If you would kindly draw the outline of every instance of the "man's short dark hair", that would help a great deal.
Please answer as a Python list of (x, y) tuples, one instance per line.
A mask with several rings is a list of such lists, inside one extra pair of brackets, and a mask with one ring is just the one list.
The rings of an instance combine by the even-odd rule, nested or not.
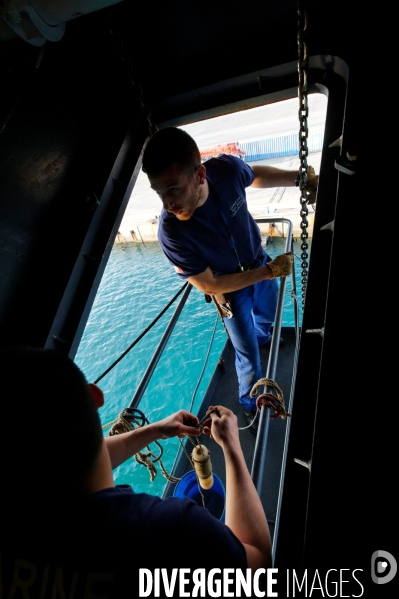
[(175, 164), (177, 164), (183, 171), (192, 169), (201, 164), (200, 152), (196, 143), (192, 137), (183, 130), (175, 127), (167, 127), (156, 132), (149, 140), (143, 154), (142, 169), (149, 177), (156, 177), (167, 168)]
[(99, 455), (103, 441), (101, 422), (85, 376), (74, 362), (64, 354), (48, 349), (25, 347), (0, 348), (0, 378), (2, 385), (0, 412), (2, 431), (0, 438), (2, 481), (8, 485), (25, 485), (31, 491), (50, 489), (56, 494), (61, 488), (65, 494), (80, 492), (80, 481), (93, 467)]

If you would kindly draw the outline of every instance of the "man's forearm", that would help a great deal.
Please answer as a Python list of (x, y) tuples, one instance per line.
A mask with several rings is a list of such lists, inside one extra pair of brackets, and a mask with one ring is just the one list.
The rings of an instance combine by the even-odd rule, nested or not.
[(291, 187), (295, 186), (298, 175), (298, 170), (287, 170), (265, 165), (258, 165), (253, 167), (252, 168), (255, 178), (250, 187), (257, 188)]
[(158, 428), (156, 423), (124, 433), (106, 437), (105, 440), (110, 457), (113, 470), (118, 466), (151, 443), (160, 438), (159, 426)]
[(247, 552), (249, 566), (254, 569), (263, 567), (267, 569), (271, 564), (271, 541), (269, 529), (263, 507), (247, 468), (241, 447), (224, 449), (226, 468), (226, 515), (225, 522), (244, 545)]
[(137, 428), (129, 432), (106, 437), (105, 440), (110, 458), (112, 468), (115, 468), (128, 459), (150, 444), (159, 439), (167, 439), (175, 436), (180, 437), (187, 435), (198, 436), (200, 432), (198, 417), (183, 409), (152, 424)]
[(268, 265), (264, 265), (259, 268), (242, 272), (223, 275), (215, 277), (210, 268), (198, 275), (187, 279), (190, 283), (202, 292), (209, 295), (216, 295), (236, 291), (263, 280), (275, 278), (272, 270)]

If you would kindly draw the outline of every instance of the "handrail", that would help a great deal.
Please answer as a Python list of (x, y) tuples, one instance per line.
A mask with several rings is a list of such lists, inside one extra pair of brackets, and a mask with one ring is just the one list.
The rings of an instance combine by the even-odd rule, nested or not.
[(189, 295), (193, 286), (189, 283), (183, 294), (181, 299), (178, 304), (160, 341), (146, 370), (142, 378), (132, 399), (129, 407), (133, 408), (137, 408), (153, 373), (177, 321)]
[[(288, 418), (286, 426), (282, 462), (280, 474), (280, 480), (278, 498), (276, 513), (272, 549), (272, 563), (274, 564), (280, 519), (282, 500), (284, 481), (287, 461), (288, 449), (288, 445), (291, 423), (291, 418)], [(294, 357), (292, 378), (290, 394), (287, 409), (288, 413), (292, 413), (294, 394), (295, 387), (294, 383), (296, 379), (297, 368), (299, 352), (299, 342), (300, 338), (299, 321), (299, 312), (298, 301), (296, 297), (296, 290), (293, 286), (293, 291), (295, 299), (295, 319), (296, 341)]]
[[(264, 406), (260, 413), (259, 429), (256, 440), (251, 475), (253, 481), (259, 495), (261, 494), (261, 490), (266, 459), (266, 451), (270, 421), (270, 407)], [(281, 278), (274, 330), (266, 375), (266, 378), (274, 379), (276, 372), (281, 326), (286, 280), (285, 278)], [(282, 490), (287, 458), (287, 449), (290, 426), (290, 419), (288, 419), (286, 428), (284, 449), (280, 477), (280, 483), (274, 533), (272, 547), (272, 563), (274, 563), (277, 537), (280, 519), (280, 515), (282, 495)], [(288, 412), (292, 411), (294, 381), (296, 377), (296, 372), (299, 348), (299, 316), (298, 303), (296, 299), (296, 291), (295, 268), (293, 263), (291, 278), (292, 280), (292, 295), (296, 302), (296, 308), (294, 312), (296, 338), (296, 342), (291, 389), (288, 407)], [(285, 250), (288, 251), (292, 250), (292, 224), (290, 220), (277, 219), (256, 219), (257, 222), (287, 222), (289, 225)], [(273, 392), (271, 388), (265, 385), (263, 393)]]
[[(260, 412), (260, 418), (255, 445), (251, 474), (252, 479), (259, 495), (261, 494), (261, 489), (266, 459), (266, 451), (270, 419), (270, 408), (264, 406)], [(286, 277), (281, 277), (280, 284), (273, 334), (266, 374), (266, 378), (274, 380), (276, 373), (278, 353), (279, 349), (280, 337), (286, 282)], [(285, 218), (277, 218), (265, 218), (255, 219), (257, 223), (272, 223), (279, 222), (288, 224), (288, 230), (285, 251), (287, 252), (292, 249), (292, 235), (293, 225), (291, 221)], [(264, 386), (264, 393), (272, 392), (272, 387)], [(292, 284), (295, 285), (294, 269), (292, 275)]]

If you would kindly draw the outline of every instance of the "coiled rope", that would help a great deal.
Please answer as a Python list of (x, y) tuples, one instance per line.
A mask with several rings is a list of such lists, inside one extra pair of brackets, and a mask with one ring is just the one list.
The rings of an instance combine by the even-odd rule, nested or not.
[(270, 419), (274, 419), (278, 417), (285, 419), (291, 416), (286, 410), (282, 391), (276, 382), (268, 378), (262, 378), (255, 383), (250, 392), (250, 397), (256, 397), (257, 393), (257, 388), (262, 385), (266, 385), (275, 389), (276, 395), (272, 393), (264, 393), (258, 396), (256, 402), (257, 411), (260, 411), (262, 405), (265, 405), (274, 410), (275, 413), (270, 415)]

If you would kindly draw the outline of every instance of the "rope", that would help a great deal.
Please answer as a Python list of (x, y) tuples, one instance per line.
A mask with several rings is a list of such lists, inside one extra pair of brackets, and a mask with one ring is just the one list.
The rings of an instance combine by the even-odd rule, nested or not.
[(264, 393), (258, 396), (256, 402), (257, 411), (260, 411), (262, 405), (266, 405), (275, 411), (275, 414), (270, 414), (270, 419), (274, 419), (280, 416), (283, 420), (292, 415), (286, 411), (286, 410), (282, 391), (276, 382), (268, 378), (259, 379), (252, 388), (250, 394), (251, 397), (256, 397), (257, 393), (257, 388), (261, 385), (266, 385), (275, 389), (276, 395), (272, 393)]
[(115, 365), (124, 358), (127, 354), (138, 342), (155, 324), (168, 309), (177, 298), (183, 291), (188, 284), (187, 281), (176, 294), (172, 299), (158, 315), (152, 322), (120, 356), (112, 363), (110, 367), (105, 370), (93, 383), (96, 384), (107, 374), (113, 369)]
[[(111, 426), (108, 436), (111, 436), (131, 431), (149, 424), (149, 422), (144, 413), (137, 409), (129, 407), (124, 409), (116, 419), (102, 426), (103, 431)], [(157, 474), (155, 462), (159, 461), (162, 474), (170, 483), (175, 483), (182, 480), (169, 474), (163, 464), (161, 457), (163, 453), (163, 449), (158, 441), (154, 441), (160, 451), (159, 457), (155, 455), (147, 445), (148, 452), (138, 451), (133, 457), (138, 464), (143, 465), (149, 470), (150, 477), (150, 481), (153, 482)]]
[(189, 408), (188, 410), (190, 413), (193, 407), (195, 396), (198, 389), (204, 373), (209, 357), (214, 338), (218, 322), (218, 316), (217, 314), (213, 330), (207, 353), (202, 370), (192, 397), (191, 403)]
[[(192, 398), (188, 411), (191, 412), (193, 407), (195, 396), (204, 373), (206, 365), (208, 361), (213, 342), (218, 322), (218, 313), (216, 316), (214, 327), (211, 338), (207, 353), (201, 373), (195, 389)], [(173, 471), (178, 460), (180, 455), (180, 452), (183, 446), (180, 441), (180, 446), (177, 451), (172, 469)], [(190, 441), (195, 445), (189, 437)], [(199, 442), (197, 438), (198, 444)]]
[(245, 427), (238, 427), (239, 432), (240, 431), (248, 429), (252, 426), (256, 419), (258, 415), (258, 411), (259, 410), (255, 411), (255, 415), (252, 421)]

